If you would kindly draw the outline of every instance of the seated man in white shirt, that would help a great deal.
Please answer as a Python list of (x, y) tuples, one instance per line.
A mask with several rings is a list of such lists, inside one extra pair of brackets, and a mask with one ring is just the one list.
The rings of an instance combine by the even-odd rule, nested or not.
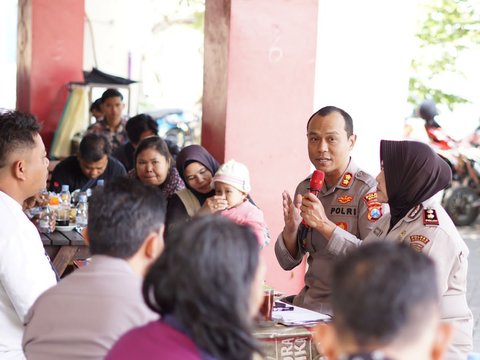
[(29, 309), (40, 294), (50, 287), (56, 284), (56, 276), (46, 255), (38, 232), (33, 224), (22, 211), (22, 204), (28, 198), (36, 194), (45, 187), (48, 174), (47, 168), (49, 163), (43, 142), (39, 134), (40, 127), (36, 120), (33, 116), (14, 111), (0, 113), (0, 273), (0, 359), (24, 359), (21, 344), (24, 327), (24, 319)]
[(58, 285), (48, 290), (36, 301), (26, 319), (26, 327), (23, 340), (23, 348), (28, 359), (39, 360), (70, 359), (103, 359), (108, 351), (118, 338), (133, 327), (141, 326), (159, 317), (144, 304), (141, 290), (143, 278), (148, 268), (163, 250), (164, 242), (163, 238), (166, 202), (159, 188), (146, 185), (137, 180), (125, 178), (118, 178), (106, 184), (103, 189), (94, 189), (93, 194), (89, 199), (87, 236), (92, 257), (88, 265), (75, 271), (60, 281)]

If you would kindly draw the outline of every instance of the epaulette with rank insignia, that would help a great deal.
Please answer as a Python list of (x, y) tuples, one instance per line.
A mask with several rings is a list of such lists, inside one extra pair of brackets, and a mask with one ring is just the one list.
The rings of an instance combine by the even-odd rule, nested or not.
[(439, 224), (438, 215), (437, 217), (436, 210), (429, 208), (425, 209), (424, 208), (423, 218), (425, 227), (426, 226), (438, 226)]
[(348, 172), (344, 174), (340, 182), (339, 186), (344, 187), (349, 187), (351, 182), (353, 181), (353, 177), (352, 173)]

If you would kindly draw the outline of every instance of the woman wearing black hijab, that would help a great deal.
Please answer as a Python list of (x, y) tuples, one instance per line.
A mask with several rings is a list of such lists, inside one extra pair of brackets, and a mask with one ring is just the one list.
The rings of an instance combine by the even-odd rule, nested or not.
[(191, 145), (182, 149), (177, 156), (176, 165), (179, 174), (185, 184), (186, 188), (176, 193), (169, 199), (167, 207), (166, 224), (166, 229), (167, 235), (173, 231), (179, 226), (183, 226), (192, 217), (198, 213), (213, 213), (223, 210), (227, 205), (225, 199), (215, 196), (215, 192), (211, 186), (211, 181), (213, 176), (218, 169), (219, 164), (205, 148), (199, 145)]
[[(434, 199), (434, 195), (447, 187), (451, 180), (451, 169), (428, 145), (413, 141), (392, 141), (382, 140), (380, 147), (381, 170), (377, 178), (377, 199), (364, 199), (371, 209), (381, 211), (380, 203), (388, 203), (391, 214), (384, 214), (376, 223), (363, 242), (385, 240), (406, 243), (416, 250), (432, 257), (437, 266), (437, 282), (442, 295), (441, 318), (453, 324), (453, 332), (452, 341), (447, 353), (446, 359), (464, 359), (472, 349), (472, 336), (473, 318), (466, 299), (467, 269), (468, 265), (467, 258), (469, 251), (449, 216), (440, 204)], [(360, 239), (338, 227), (327, 218), (320, 202), (316, 197), (306, 193), (300, 207), (302, 217), (307, 224), (329, 239), (328, 250), (335, 255), (344, 254), (362, 243)]]

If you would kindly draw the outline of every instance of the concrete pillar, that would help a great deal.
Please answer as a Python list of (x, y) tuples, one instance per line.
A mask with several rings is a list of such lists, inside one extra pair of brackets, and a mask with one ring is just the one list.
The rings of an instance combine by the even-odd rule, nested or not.
[(19, 0), (18, 23), (17, 78), (17, 110), (33, 113), (43, 123), (42, 136), (47, 147), (49, 146), (61, 116), (67, 95), (67, 83), (73, 81), (82, 81), (84, 18), (84, 0), (64, 0), (60, 1), (42, 0)]
[(273, 251), (276, 238), (283, 227), (282, 200), (282, 190), (288, 190), (292, 195), (298, 182), (307, 176), (310, 170), (306, 140), (306, 121), (313, 111), (318, 7), (318, 0), (223, 0), (207, 0), (205, 15), (205, 50), (202, 143), (219, 161), (234, 159), (244, 163), (249, 167), (252, 180), (252, 197), (263, 211), (272, 234), (272, 242), (263, 252), (269, 267), (267, 282), (283, 292), (295, 293), (302, 287), (305, 269), (303, 265), (290, 272), (283, 271), (279, 266)]

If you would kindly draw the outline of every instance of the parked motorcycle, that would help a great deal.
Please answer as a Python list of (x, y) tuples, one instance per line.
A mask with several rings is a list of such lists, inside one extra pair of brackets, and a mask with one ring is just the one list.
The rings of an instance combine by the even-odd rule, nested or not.
[(452, 185), (443, 192), (442, 204), (447, 212), (450, 216), (455, 225), (460, 226), (470, 225), (475, 221), (480, 211), (480, 149), (457, 141), (447, 135), (441, 127), (434, 119), (437, 114), (436, 108), (434, 103), (430, 101), (426, 101), (419, 107), (419, 116), (425, 120), (425, 128), (432, 147), (449, 165), (452, 170)]
[(460, 147), (457, 149), (458, 157), (458, 161), (455, 167), (454, 185), (445, 191), (442, 203), (447, 212), (457, 226), (471, 225), (476, 219), (480, 211), (480, 158), (478, 149), (474, 148), (468, 148)]
[(181, 109), (172, 108), (174, 109), (163, 109), (146, 113), (151, 116), (157, 122), (159, 129), (159, 136), (166, 140), (170, 141), (177, 145), (180, 149), (193, 140), (194, 125), (195, 127), (198, 123), (198, 117), (186, 113)]

